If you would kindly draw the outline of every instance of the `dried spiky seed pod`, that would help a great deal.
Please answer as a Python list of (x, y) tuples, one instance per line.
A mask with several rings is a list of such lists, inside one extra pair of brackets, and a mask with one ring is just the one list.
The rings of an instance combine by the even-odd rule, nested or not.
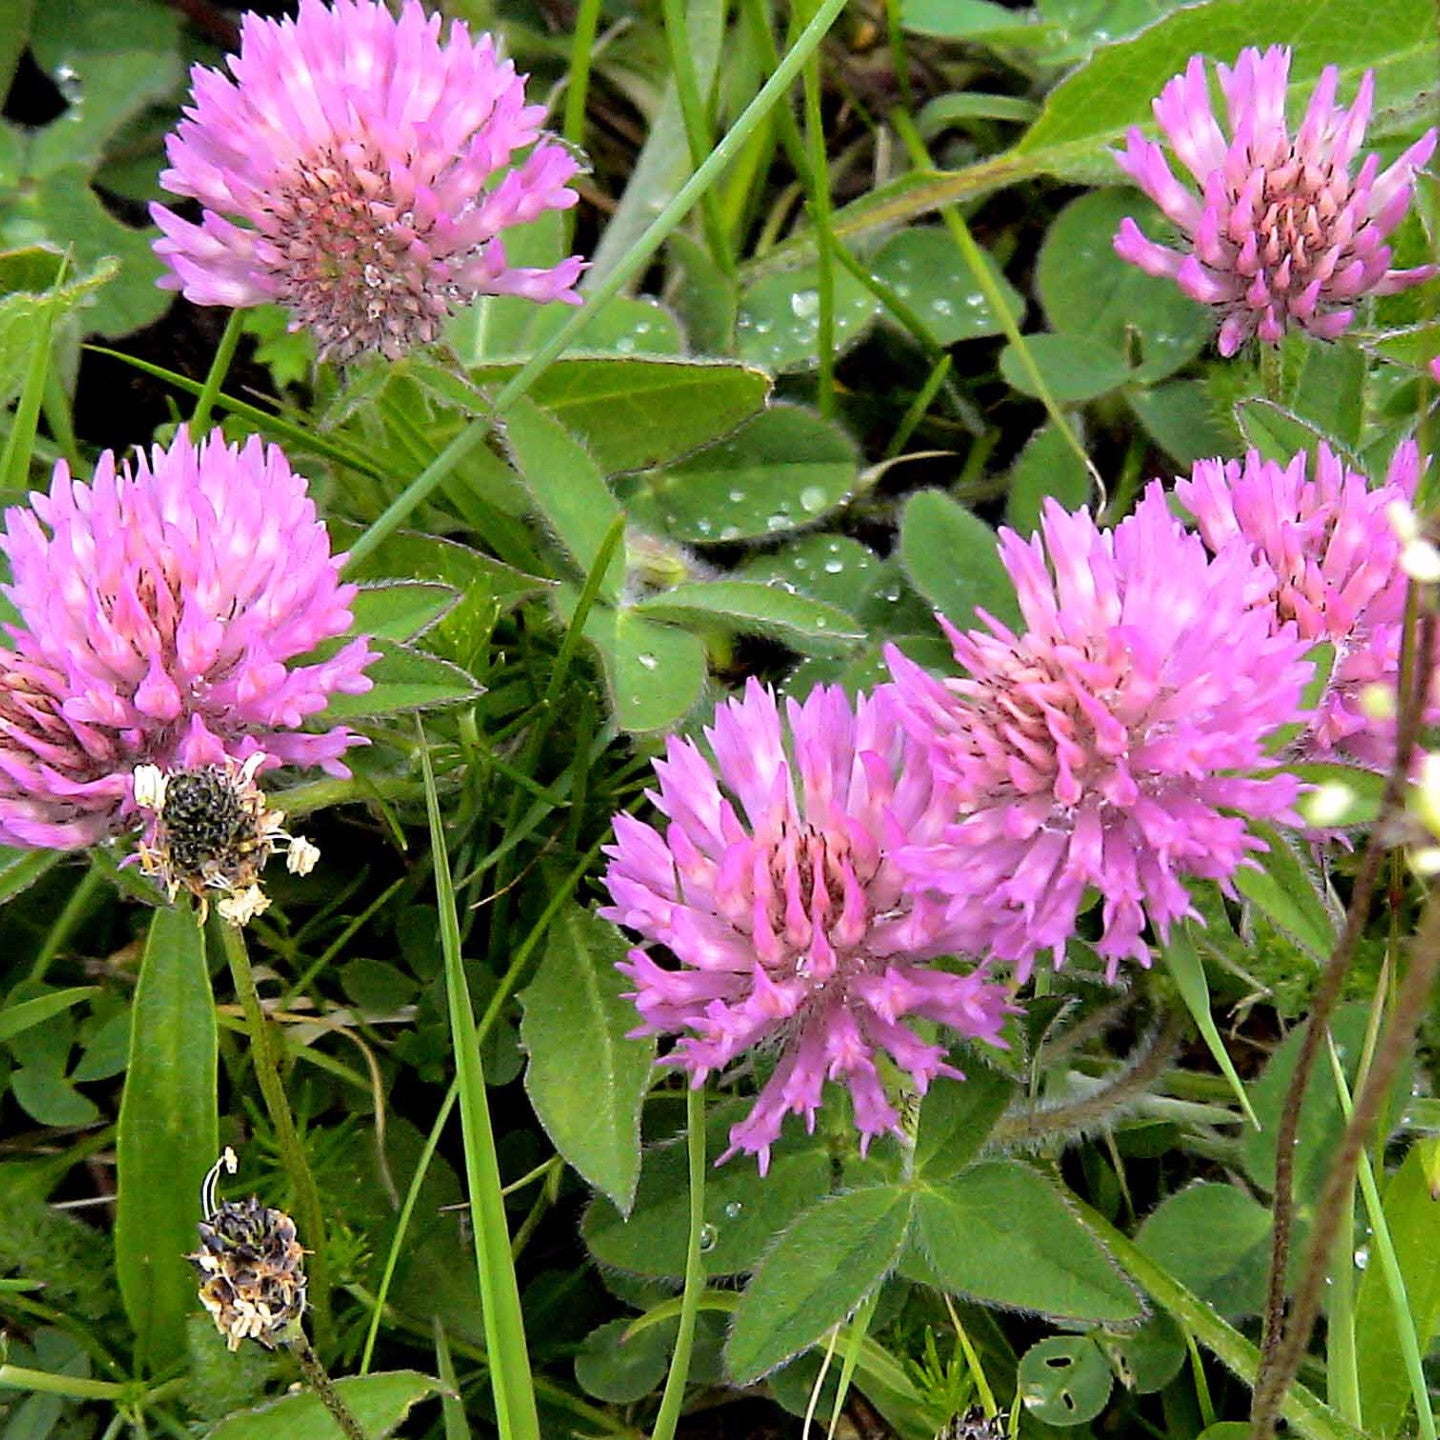
[(199, 1296), (232, 1352), (248, 1337), (271, 1349), (296, 1334), (306, 1305), (305, 1249), (299, 1244), (295, 1223), (285, 1212), (266, 1206), (254, 1194), (241, 1201), (215, 1202), (215, 1186), (220, 1168), (235, 1169), (234, 1152), (228, 1149), (208, 1174), (201, 1198), (207, 1217), (197, 1225), (201, 1247), (188, 1256), (201, 1278)]

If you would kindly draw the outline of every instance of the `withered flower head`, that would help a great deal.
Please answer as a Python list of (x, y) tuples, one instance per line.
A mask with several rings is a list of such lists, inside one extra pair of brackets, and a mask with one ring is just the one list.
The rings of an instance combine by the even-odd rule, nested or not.
[(305, 1251), (298, 1241), (294, 1221), (282, 1211), (267, 1207), (253, 1194), (242, 1201), (216, 1202), (216, 1184), (222, 1166), (233, 1174), (237, 1163), (233, 1150), (228, 1147), (207, 1175), (200, 1197), (206, 1218), (198, 1224), (200, 1247), (188, 1256), (200, 1276), (199, 1298), (212, 1316), (230, 1351), (236, 1351), (244, 1339), (255, 1339), (269, 1349), (283, 1342), (300, 1322), (306, 1303)]
[(138, 766), (133, 775), (134, 803), (146, 818), (137, 853), (143, 870), (158, 881), (172, 901), (182, 887), (200, 900), (203, 912), (213, 891), (222, 894), (216, 906), (222, 917), (238, 927), (266, 909), (270, 902), (259, 886), (261, 873), (272, 854), (285, 853), (289, 872), (307, 875), (320, 855), (313, 843), (284, 829), (284, 812), (269, 808), (254, 778), (266, 757), (259, 752), (241, 764), (227, 758), (223, 764), (163, 772), (153, 765)]

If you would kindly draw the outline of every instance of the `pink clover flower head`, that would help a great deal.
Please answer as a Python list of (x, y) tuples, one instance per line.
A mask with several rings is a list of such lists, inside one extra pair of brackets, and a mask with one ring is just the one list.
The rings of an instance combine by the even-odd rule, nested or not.
[(1236, 542), (1246, 546), (1265, 581), (1255, 598), (1276, 628), (1291, 621), (1302, 640), (1335, 647), (1331, 675), (1314, 715), (1294, 748), (1307, 759), (1347, 759), (1380, 771), (1393, 762), (1394, 725), (1365, 714), (1362, 693), (1376, 682), (1394, 687), (1398, 680), (1407, 580), (1400, 566), (1401, 543), (1387, 514), (1392, 503), (1413, 501), (1420, 470), (1418, 447), (1410, 440), (1397, 448), (1384, 483), (1374, 488), (1321, 443), (1312, 475), (1307, 475), (1309, 456), (1302, 451), (1283, 467), (1251, 450), (1242, 461), (1201, 460), (1176, 487), (1176, 496), (1194, 517), (1207, 547), (1215, 553)]
[(1174, 279), (1186, 294), (1221, 311), (1218, 349), (1228, 357), (1254, 336), (1277, 344), (1293, 323), (1320, 339), (1334, 340), (1349, 326), (1361, 296), (1395, 292), (1435, 275), (1435, 265), (1392, 271), (1388, 238), (1409, 209), (1415, 174), (1434, 151), (1438, 132), (1432, 128), (1382, 172), (1374, 152), (1355, 165), (1373, 103), (1373, 74), (1367, 71), (1349, 110), (1336, 104), (1339, 71), (1331, 65), (1321, 73), (1298, 131), (1291, 137), (1285, 120), (1291, 51), (1244, 49), (1234, 68), (1216, 66), (1226, 105), (1228, 134), (1213, 111), (1205, 63), (1197, 56), (1165, 86), (1153, 110), (1171, 150), (1199, 186), (1199, 193), (1174, 175), (1162, 147), (1133, 126), (1116, 161), (1182, 233), (1188, 246), (1178, 251), (1148, 240), (1131, 218), (1123, 221), (1114, 241), (1118, 254), (1150, 274)]
[(525, 105), (524, 81), (485, 34), (472, 40), (464, 23), (454, 22), (442, 44), (440, 19), (408, 0), (397, 20), (380, 0), (301, 0), (297, 19), (277, 21), (246, 14), (239, 49), (225, 72), (198, 66), (192, 70), (193, 101), (166, 146), (171, 166), (159, 177), (165, 190), (200, 202), (202, 218), (197, 225), (158, 204), (150, 211), (163, 234), (154, 247), (171, 272), (159, 282), (201, 305), (249, 306), (274, 301), (290, 309), (293, 329), (311, 329), (324, 357), (343, 362), (372, 349), (391, 359), (439, 337), (445, 318), (480, 293), (579, 302), (574, 286), (584, 265), (574, 256), (547, 270), (510, 266), (502, 232), (578, 199), (567, 183), (579, 168), (568, 148), (540, 137), (545, 107)]
[(619, 967), (633, 982), (644, 1033), (682, 1033), (668, 1060), (691, 1071), (694, 1086), (756, 1046), (779, 1049), (778, 1063), (747, 1117), (731, 1129), (729, 1151), (756, 1154), (762, 1175), (786, 1113), (802, 1114), (812, 1131), (826, 1078), (848, 1086), (862, 1146), (900, 1123), (876, 1059), (883, 1050), (921, 1094), (938, 1075), (960, 1076), (946, 1060), (947, 1046), (919, 1036), (906, 1020), (923, 1019), (996, 1046), (1008, 1007), (1005, 990), (979, 971), (961, 975), (923, 962), (955, 948), (941, 905), (909, 888), (893, 857), (900, 844), (937, 837), (951, 812), (950, 799), (936, 786), (921, 747), (906, 737), (887, 687), (853, 702), (838, 688), (819, 687), (802, 703), (787, 699), (783, 714), (773, 694), (752, 680), (743, 696), (721, 704), (705, 734), (714, 762), (692, 741), (672, 737), (655, 767), (660, 787), (650, 797), (667, 820), (662, 828), (619, 814), (605, 880), (612, 903), (599, 913), (669, 951), (679, 967), (664, 966), (640, 947)]
[(963, 933), (963, 949), (1016, 963), (1023, 981), (1039, 952), (1049, 950), (1058, 969), (1090, 887), (1103, 898), (1102, 934), (1095, 946), (1113, 980), (1122, 959), (1151, 960), (1142, 932), (1148, 920), (1163, 940), (1175, 920), (1194, 913), (1183, 878), (1204, 877), (1225, 884), (1263, 843), (1249, 832), (1249, 819), (1288, 818), (1299, 785), (1291, 776), (1267, 773), (1266, 741), (1277, 728), (1295, 720), (1310, 667), (1292, 623), (1278, 628), (1251, 606), (1255, 568), (1245, 548), (1234, 545), (1215, 558), (1172, 517), (1159, 483), (1152, 485), (1133, 514), (1110, 531), (1101, 530), (1090, 516), (1047, 502), (1039, 536), (1028, 540), (1002, 529), (1000, 555), (1016, 587), (1026, 628), (1019, 636), (981, 611), (990, 631), (961, 632), (939, 617), (966, 678), (938, 680), (891, 646), (886, 653), (908, 727), (931, 748), (933, 766), (958, 795), (956, 817), (937, 840), (912, 842), (897, 857), (914, 881), (949, 896), (949, 921)]
[(301, 476), (294, 474), (279, 448), (252, 437), (242, 448), (225, 444), (218, 431), (196, 447), (182, 428), (173, 443), (118, 467), (112, 452), (103, 453), (90, 484), (72, 480), (65, 462), (57, 463), (48, 495), (32, 494), (29, 506), (7, 509), (0, 545), (10, 561), (11, 583), (2, 588), (20, 617), (0, 651), (0, 844), (78, 849), (117, 832), (133, 818), (132, 773), (141, 764), (166, 770), (242, 763), (263, 750), (266, 764), (318, 765), (334, 775), (348, 774), (339, 757), (362, 738), (341, 725), (315, 734), (298, 728), (326, 707), (332, 693), (369, 690), (364, 668), (375, 658), (364, 638), (352, 639), (326, 658), (294, 662), (349, 631), (355, 587), (338, 581), (339, 565)]

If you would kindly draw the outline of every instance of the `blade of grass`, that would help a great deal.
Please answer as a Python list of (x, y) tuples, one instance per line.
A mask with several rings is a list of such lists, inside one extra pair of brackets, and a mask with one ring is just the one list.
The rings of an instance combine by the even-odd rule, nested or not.
[[(1021, 363), (1048, 415), (1086, 469), (1102, 498), (1106, 492), (1104, 483), (1069, 421), (1058, 405), (1036, 364), (979, 245), (975, 240), (958, 206), (951, 203), (940, 206), (940, 214), (960, 253), (1010, 344), (1014, 346)], [(897, 108), (889, 117), (917, 168), (934, 169), (928, 149), (908, 113)]]
[(603, 0), (580, 0), (575, 17), (562, 127), (563, 138), (572, 146), (584, 146), (586, 112), (591, 64)]
[[(832, 232), (830, 182), (827, 146), (821, 103), (823, 86), (818, 45), (806, 62), (802, 72), (805, 117), (806, 167), (802, 177), (806, 186), (808, 207), (816, 240), (818, 313), (817, 343), (819, 366), (817, 385), (818, 408), (823, 418), (833, 418), (836, 407), (834, 364), (835, 313), (834, 277), (835, 263), (835, 240)], [(809, 19), (811, 12), (810, 0), (803, 0), (796, 13)]]
[(441, 1393), (442, 1413), (446, 1440), (472, 1440), (447, 1337), (439, 1315), (433, 1317), (437, 1371), (444, 1387)]
[[(662, 0), (663, 26), (692, 165), (699, 168), (713, 144), (705, 103), (700, 90), (684, 0)], [(727, 276), (735, 272), (735, 260), (720, 210), (715, 188), (705, 189), (700, 198), (703, 222), (712, 258)]]
[(517, 1281), (511, 1257), (507, 1222), (476, 1025), (460, 951), (460, 930), (434, 773), (422, 724), (416, 717), (416, 737), (423, 773), (432, 850), (441, 945), (443, 956), (475, 1252), (493, 1391), (501, 1440), (539, 1440), (540, 1434)]
[[(1369, 1155), (1362, 1149), (1359, 1162), (1358, 1177), (1370, 1227), (1372, 1243), (1380, 1261), (1397, 1329), (1397, 1338), (1404, 1361), (1418, 1420), (1420, 1440), (1436, 1440), (1436, 1425), (1404, 1279), (1394, 1247)], [(1327, 1030), (1326, 1039), (1331, 1069), (1341, 1110), (1348, 1124), (1354, 1109), (1343, 1068), (1332, 1037)], [(1349, 1261), (1349, 1235), (1354, 1232), (1342, 1232), (1341, 1247)]]
[(676, 1344), (651, 1440), (673, 1440), (683, 1404), (701, 1295), (706, 1288), (701, 1246), (704, 1223), (704, 1191), (706, 1175), (704, 1089), (691, 1087), (687, 1092), (687, 1152), (689, 1168), (689, 1217), (685, 1271)]
[[(493, 397), (494, 408), (501, 414), (529, 391), (551, 364), (572, 345), (605, 306), (647, 267), (662, 245), (702, 196), (714, 184), (789, 87), (843, 9), (847, 0), (821, 0), (820, 8), (763, 87), (699, 167), (656, 217), (633, 247), (560, 328)], [(490, 419), (477, 419), (377, 518), (351, 549), (352, 563), (388, 538), (490, 431)]]

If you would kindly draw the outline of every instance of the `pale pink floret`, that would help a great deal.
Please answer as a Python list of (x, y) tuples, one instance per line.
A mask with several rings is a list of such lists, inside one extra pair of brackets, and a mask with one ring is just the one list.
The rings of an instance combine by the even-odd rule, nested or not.
[(1116, 161), (1184, 236), (1189, 248), (1173, 249), (1149, 240), (1131, 218), (1123, 221), (1114, 241), (1118, 254), (1153, 275), (1171, 278), (1192, 298), (1220, 309), (1219, 350), (1229, 357), (1254, 335), (1273, 345), (1293, 323), (1321, 339), (1336, 339), (1349, 325), (1362, 296), (1392, 293), (1435, 275), (1435, 265), (1392, 271), (1388, 238), (1409, 208), (1416, 173), (1434, 151), (1438, 132), (1432, 128), (1382, 172), (1376, 153), (1354, 166), (1373, 104), (1373, 74), (1367, 71), (1351, 109), (1335, 105), (1339, 71), (1333, 65), (1322, 71), (1298, 132), (1291, 138), (1285, 118), (1291, 54), (1289, 49), (1243, 50), (1234, 68), (1215, 67), (1226, 102), (1228, 136), (1214, 114), (1205, 64), (1198, 55), (1166, 85), (1153, 110), (1171, 150), (1199, 186), (1199, 194), (1172, 173), (1162, 147), (1133, 126)]
[(931, 748), (934, 767), (957, 790), (957, 818), (936, 841), (913, 843), (898, 855), (917, 883), (949, 895), (949, 917), (966, 951), (1014, 962), (1027, 977), (1039, 952), (1050, 951), (1059, 967), (1090, 887), (1102, 897), (1101, 934), (1095, 945), (1113, 977), (1122, 958), (1149, 964), (1146, 922), (1164, 939), (1175, 920), (1194, 913), (1183, 881), (1191, 875), (1229, 884), (1234, 872), (1264, 845), (1249, 830), (1250, 820), (1286, 816), (1298, 790), (1294, 778), (1267, 773), (1266, 741), (1277, 729), (1298, 719), (1302, 688), (1312, 671), (1293, 625), (1278, 627), (1251, 606), (1257, 571), (1245, 547), (1234, 545), (1215, 558), (1174, 520), (1156, 483), (1131, 517), (1105, 532), (1089, 516), (1046, 504), (1041, 540), (1001, 531), (1000, 554), (1016, 588), (1027, 629), (1019, 636), (984, 614), (990, 630), (964, 633), (940, 618), (967, 679), (938, 680), (891, 646), (886, 653), (909, 728)]
[(57, 464), (48, 495), (32, 494), (29, 506), (8, 509), (1, 543), (13, 578), (4, 589), (20, 620), (6, 627), (13, 648), (0, 648), (0, 843), (65, 848), (86, 846), (121, 828), (130, 815), (131, 775), (137, 765), (197, 767), (264, 752), (268, 764), (320, 765), (332, 774), (348, 774), (339, 757), (361, 739), (343, 726), (312, 733), (298, 729), (338, 692), (359, 693), (371, 687), (362, 670), (375, 657), (364, 638), (353, 639), (328, 658), (297, 665), (296, 659), (349, 631), (355, 587), (337, 579), (344, 556), (333, 556), (303, 478), (293, 473), (280, 449), (253, 438), (242, 448), (225, 444), (218, 431), (196, 448), (182, 428), (174, 443), (117, 468), (112, 452), (103, 453), (90, 484), (72, 480), (64, 461)]
[(1243, 461), (1202, 460), (1176, 487), (1176, 495), (1195, 518), (1212, 552), (1238, 540), (1248, 546), (1266, 581), (1256, 599), (1277, 626), (1291, 620), (1302, 639), (1335, 648), (1330, 678), (1314, 716), (1294, 747), (1304, 758), (1350, 760), (1381, 771), (1393, 763), (1394, 726), (1364, 714), (1363, 691), (1377, 683), (1393, 688), (1398, 681), (1407, 581), (1400, 564), (1401, 543), (1386, 512), (1393, 503), (1413, 500), (1420, 469), (1417, 445), (1409, 440), (1397, 448), (1384, 483), (1371, 489), (1365, 477), (1351, 470), (1322, 442), (1312, 476), (1307, 476), (1309, 456), (1302, 451), (1283, 467), (1250, 450)]
[[(171, 165), (159, 178), (169, 192), (197, 200), (204, 209), (198, 226), (157, 204), (150, 211), (164, 234), (154, 247), (171, 271), (160, 283), (203, 305), (248, 306), (274, 300), (290, 309), (293, 327), (313, 330), (323, 356), (343, 361), (373, 349), (390, 358), (439, 337), (445, 318), (479, 293), (579, 302), (574, 286), (583, 267), (577, 256), (546, 270), (511, 267), (501, 232), (577, 201), (568, 183), (579, 167), (566, 147), (542, 138), (544, 107), (525, 105), (524, 82), (486, 34), (472, 40), (464, 23), (454, 22), (442, 43), (440, 19), (408, 0), (397, 21), (379, 0), (302, 0), (297, 20), (273, 21), (248, 13), (242, 23), (240, 52), (227, 61), (232, 75), (198, 66), (192, 71), (193, 103), (166, 146)], [(510, 168), (514, 154), (530, 149), (518, 167)]]
[(694, 1086), (757, 1046), (778, 1050), (778, 1063), (746, 1119), (731, 1129), (731, 1150), (756, 1154), (763, 1175), (786, 1113), (802, 1114), (812, 1130), (826, 1079), (847, 1085), (862, 1143), (899, 1125), (899, 1115), (875, 1062), (883, 1050), (922, 1095), (936, 1075), (960, 1076), (947, 1061), (947, 1045), (919, 1037), (905, 1018), (938, 1022), (961, 1036), (996, 1044), (1008, 1008), (1004, 990), (978, 972), (960, 974), (922, 962), (955, 949), (942, 905), (908, 887), (892, 856), (899, 845), (937, 838), (952, 810), (933, 780), (922, 748), (907, 738), (887, 689), (851, 702), (839, 688), (817, 688), (803, 704), (786, 701), (783, 719), (774, 695), (752, 680), (743, 697), (721, 704), (706, 735), (713, 762), (694, 743), (673, 737), (655, 766), (660, 788), (650, 797), (667, 822), (660, 829), (624, 814), (617, 816), (605, 882), (613, 903), (599, 913), (666, 950), (678, 965), (658, 963), (643, 947), (619, 967), (633, 980), (644, 1033), (682, 1033), (668, 1059), (690, 1071)]

